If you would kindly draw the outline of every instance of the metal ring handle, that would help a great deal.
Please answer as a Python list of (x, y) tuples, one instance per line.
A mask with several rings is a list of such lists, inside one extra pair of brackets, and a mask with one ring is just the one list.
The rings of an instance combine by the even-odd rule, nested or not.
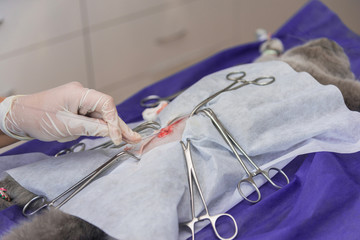
[(70, 150), (68, 149), (64, 149), (60, 151), (53, 157), (57, 157), (63, 155), (64, 155), (70, 152)]
[(266, 175), (264, 175), (271, 184), (275, 187), (279, 189), (280, 189), (284, 186), (281, 186), (275, 183), (270, 177), (269, 173), (271, 170), (276, 171), (276, 172), (281, 174), (285, 179), (286, 180), (286, 184), (285, 185), (289, 184), (289, 182), (290, 182), (288, 177), (283, 170), (282, 170), (278, 168), (273, 167), (268, 169), (267, 173), (265, 172), (262, 173)]
[(161, 99), (158, 95), (152, 95), (148, 96), (144, 98), (140, 101), (140, 105), (143, 107), (150, 108), (158, 106)]
[[(219, 239), (224, 240), (229, 240), (233, 239), (237, 236), (238, 232), (238, 228), (237, 223), (233, 216), (229, 215), (231, 214), (224, 213), (223, 214), (219, 214), (212, 216), (208, 216), (209, 219), (212, 225), (213, 231), (214, 229), (215, 234)], [(216, 227), (216, 224), (217, 220), (221, 217), (226, 217), (231, 219), (234, 225), (235, 229), (234, 233), (231, 237), (225, 238), (220, 235)]]
[[(86, 146), (85, 147), (85, 143), (80, 142), (74, 145), (70, 148), (70, 152), (80, 152), (84, 151)], [(75, 150), (77, 149), (80, 148), (80, 150), (76, 151)]]
[(243, 71), (240, 71), (236, 72), (231, 72), (226, 75), (226, 79), (232, 81), (237, 81), (244, 78), (246, 75), (247, 74)]
[[(23, 208), (22, 213), (23, 215), (27, 217), (31, 216), (36, 213), (43, 209), (44, 208), (48, 206), (48, 204), (46, 204), (46, 197), (42, 195), (40, 195), (33, 198), (29, 201), (26, 204)], [(41, 200), (41, 204), (43, 204), (43, 205), (37, 208), (33, 211), (28, 211), (28, 210), (36, 201)]]
[[(252, 178), (247, 178), (240, 181), (237, 186), (238, 191), (243, 198), (249, 202), (254, 203), (256, 203), (260, 201), (261, 199), (261, 194), (259, 189), (256, 185)], [(243, 183), (250, 183), (250, 185), (254, 188), (257, 193), (258, 197), (256, 200), (252, 200), (247, 197), (242, 191), (241, 188), (241, 184)]]
[(262, 86), (268, 85), (274, 82), (275, 81), (275, 77), (271, 76), (263, 76), (265, 77), (260, 77), (255, 79), (251, 81), (250, 82), (255, 85)]

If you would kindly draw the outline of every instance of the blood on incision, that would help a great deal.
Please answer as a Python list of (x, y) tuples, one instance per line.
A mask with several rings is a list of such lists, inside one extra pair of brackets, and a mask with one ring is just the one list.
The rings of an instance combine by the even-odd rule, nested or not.
[(166, 127), (161, 129), (157, 136), (158, 138), (162, 138), (166, 136), (172, 132), (173, 131), (173, 127), (174, 126), (170, 125)]
[(173, 123), (163, 128), (156, 134), (150, 136), (150, 138), (146, 139), (145, 140), (142, 145), (140, 150), (141, 154), (148, 152), (153, 149), (166, 143), (168, 143), (176, 141), (180, 141), (182, 136), (182, 132), (184, 131), (185, 124), (184, 124), (187, 118), (188, 117), (183, 117), (178, 119)]
[(174, 129), (174, 126), (183, 120), (184, 119), (181, 119), (168, 126), (161, 129), (157, 136), (158, 138), (162, 138), (172, 133)]

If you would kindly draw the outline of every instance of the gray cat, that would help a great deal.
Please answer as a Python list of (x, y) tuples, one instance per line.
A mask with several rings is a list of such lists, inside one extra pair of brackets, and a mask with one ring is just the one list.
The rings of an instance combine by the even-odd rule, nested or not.
[(263, 43), (260, 50), (263, 54), (256, 60), (256, 62), (274, 60), (280, 60), (286, 62), (295, 70), (299, 72), (307, 72), (313, 76), (318, 82), (325, 85), (332, 84), (339, 88), (344, 98), (346, 106), (351, 110), (356, 111), (360, 111), (360, 82), (355, 80), (354, 74), (351, 72), (349, 60), (342, 47), (335, 42), (326, 38), (322, 38), (313, 40), (303, 45), (291, 49), (282, 54), (283, 48), (282, 43), (277, 39), (272, 39)]
[[(296, 47), (287, 51), (281, 55), (283, 51), (283, 46), (280, 40), (274, 39), (267, 41), (261, 45), (261, 49), (262, 54), (256, 61), (280, 60), (286, 62), (297, 71), (304, 71), (309, 73), (318, 81), (322, 84), (332, 84), (338, 87), (342, 93), (346, 104), (350, 110), (360, 111), (360, 82), (356, 81), (354, 76), (350, 69), (350, 64), (348, 58), (341, 47), (333, 41), (323, 38), (311, 41), (301, 46)], [(47, 239), (112, 239), (98, 228), (76, 217), (64, 213), (55, 209), (51, 209), (45, 211), (22, 224), (3, 237), (4, 240)], [(12, 202), (7, 202), (0, 198), (0, 209), (3, 209), (11, 205), (16, 204), (22, 206), (36, 195), (21, 187), (15, 180), (8, 176), (0, 184), (4, 188), (8, 189), (8, 193), (12, 199)]]

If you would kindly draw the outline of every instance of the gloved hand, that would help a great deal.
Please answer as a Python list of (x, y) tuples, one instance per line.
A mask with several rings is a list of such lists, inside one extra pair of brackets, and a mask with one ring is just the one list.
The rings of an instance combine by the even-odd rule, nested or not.
[(142, 137), (137, 133), (133, 132), (119, 117), (112, 97), (91, 89), (84, 88), (80, 83), (72, 82), (46, 91), (30, 95), (16, 96), (8, 97), (0, 104), (1, 130), (8, 135), (21, 140), (25, 140), (34, 138), (45, 141), (66, 141), (73, 140), (82, 135), (91, 136), (109, 136), (116, 145), (120, 144), (122, 140), (132, 143), (140, 141)]

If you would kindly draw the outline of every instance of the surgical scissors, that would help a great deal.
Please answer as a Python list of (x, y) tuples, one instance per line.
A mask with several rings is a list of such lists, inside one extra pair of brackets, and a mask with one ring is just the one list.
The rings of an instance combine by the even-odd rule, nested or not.
[(186, 90), (181, 90), (169, 96), (165, 97), (161, 97), (157, 95), (150, 95), (144, 98), (140, 101), (140, 105), (143, 107), (150, 108), (158, 106), (160, 103), (160, 101), (170, 101), (177, 97), (179, 95)]
[[(239, 71), (235, 72), (231, 72), (226, 75), (226, 79), (234, 82), (229, 85), (223, 89), (218, 91), (201, 102), (194, 108), (190, 115), (191, 116), (192, 116), (203, 106), (216, 97), (222, 93), (229, 91), (235, 90), (250, 84), (261, 86), (269, 85), (275, 81), (275, 77), (271, 76), (267, 76), (259, 77), (253, 80), (249, 81), (244, 79), (245, 75), (247, 74), (243, 71)], [(240, 84), (241, 85), (236, 86), (239, 82)]]
[[(149, 129), (157, 130), (161, 128), (160, 124), (154, 121), (147, 121), (133, 128), (133, 131), (135, 131), (139, 133)], [(75, 144), (71, 147), (60, 151), (54, 156), (57, 157), (66, 154), (70, 153), (77, 152), (85, 151), (86, 146), (84, 142), (80, 142)], [(107, 148), (120, 148), (127, 144), (128, 143), (124, 142), (117, 146), (113, 144), (114, 143), (110, 140), (106, 142), (94, 147), (93, 147), (88, 150), (93, 150)]]
[[(24, 216), (30, 216), (38, 212), (43, 209), (48, 207), (53, 206), (58, 209), (62, 206), (72, 198), (89, 184), (98, 176), (120, 159), (122, 156), (127, 155), (138, 160), (141, 160), (133, 154), (126, 151), (122, 151), (115, 155), (106, 162), (92, 172), (65, 191), (59, 195), (49, 202), (48, 202), (46, 197), (42, 195), (37, 196), (31, 199), (23, 208), (22, 212)], [(63, 200), (55, 207), (56, 202), (60, 200), (66, 196), (68, 196)], [(36, 205), (40, 200), (40, 206)], [(35, 206), (34, 210), (30, 209)]]
[[(190, 148), (190, 141), (188, 138), (187, 141), (186, 146), (183, 141), (180, 142), (182, 146), (184, 152), (187, 168), (188, 181), (190, 194), (192, 220), (184, 224), (191, 230), (192, 235), (192, 239), (194, 240), (195, 236), (195, 223), (205, 220), (209, 220), (216, 235), (220, 239), (226, 240), (234, 239), (238, 232), (237, 224), (235, 220), (231, 215), (226, 213), (210, 216), (209, 211), (204, 198), (198, 179), (196, 174), (194, 165), (192, 159)], [(221, 217), (226, 217), (230, 218), (233, 222), (235, 227), (235, 231), (233, 235), (228, 238), (224, 238), (220, 236), (216, 227), (216, 221)], [(202, 202), (204, 207), (205, 213), (197, 218), (195, 215), (194, 196), (193, 181), (197, 188)]]
[[(287, 175), (282, 170), (278, 168), (272, 167), (267, 170), (262, 170), (247, 154), (229, 132), (225, 128), (212, 110), (208, 108), (198, 111), (205, 113), (210, 119), (226, 142), (229, 146), (248, 176), (247, 178), (243, 179), (238, 183), (237, 188), (242, 197), (251, 203), (255, 203), (261, 201), (261, 194), (259, 189), (252, 178), (260, 174), (264, 176), (267, 181), (271, 183), (271, 185), (279, 189), (283, 187), (275, 183), (270, 177), (269, 172), (272, 170), (282, 174), (285, 179), (287, 183), (285, 184), (289, 184), (289, 179)], [(242, 191), (241, 187), (243, 183), (249, 183), (254, 188), (257, 193), (258, 197), (256, 200), (252, 200), (247, 197)], [(239, 155), (240, 154), (236, 151), (236, 147), (248, 161), (255, 169), (255, 171), (251, 172)]]

